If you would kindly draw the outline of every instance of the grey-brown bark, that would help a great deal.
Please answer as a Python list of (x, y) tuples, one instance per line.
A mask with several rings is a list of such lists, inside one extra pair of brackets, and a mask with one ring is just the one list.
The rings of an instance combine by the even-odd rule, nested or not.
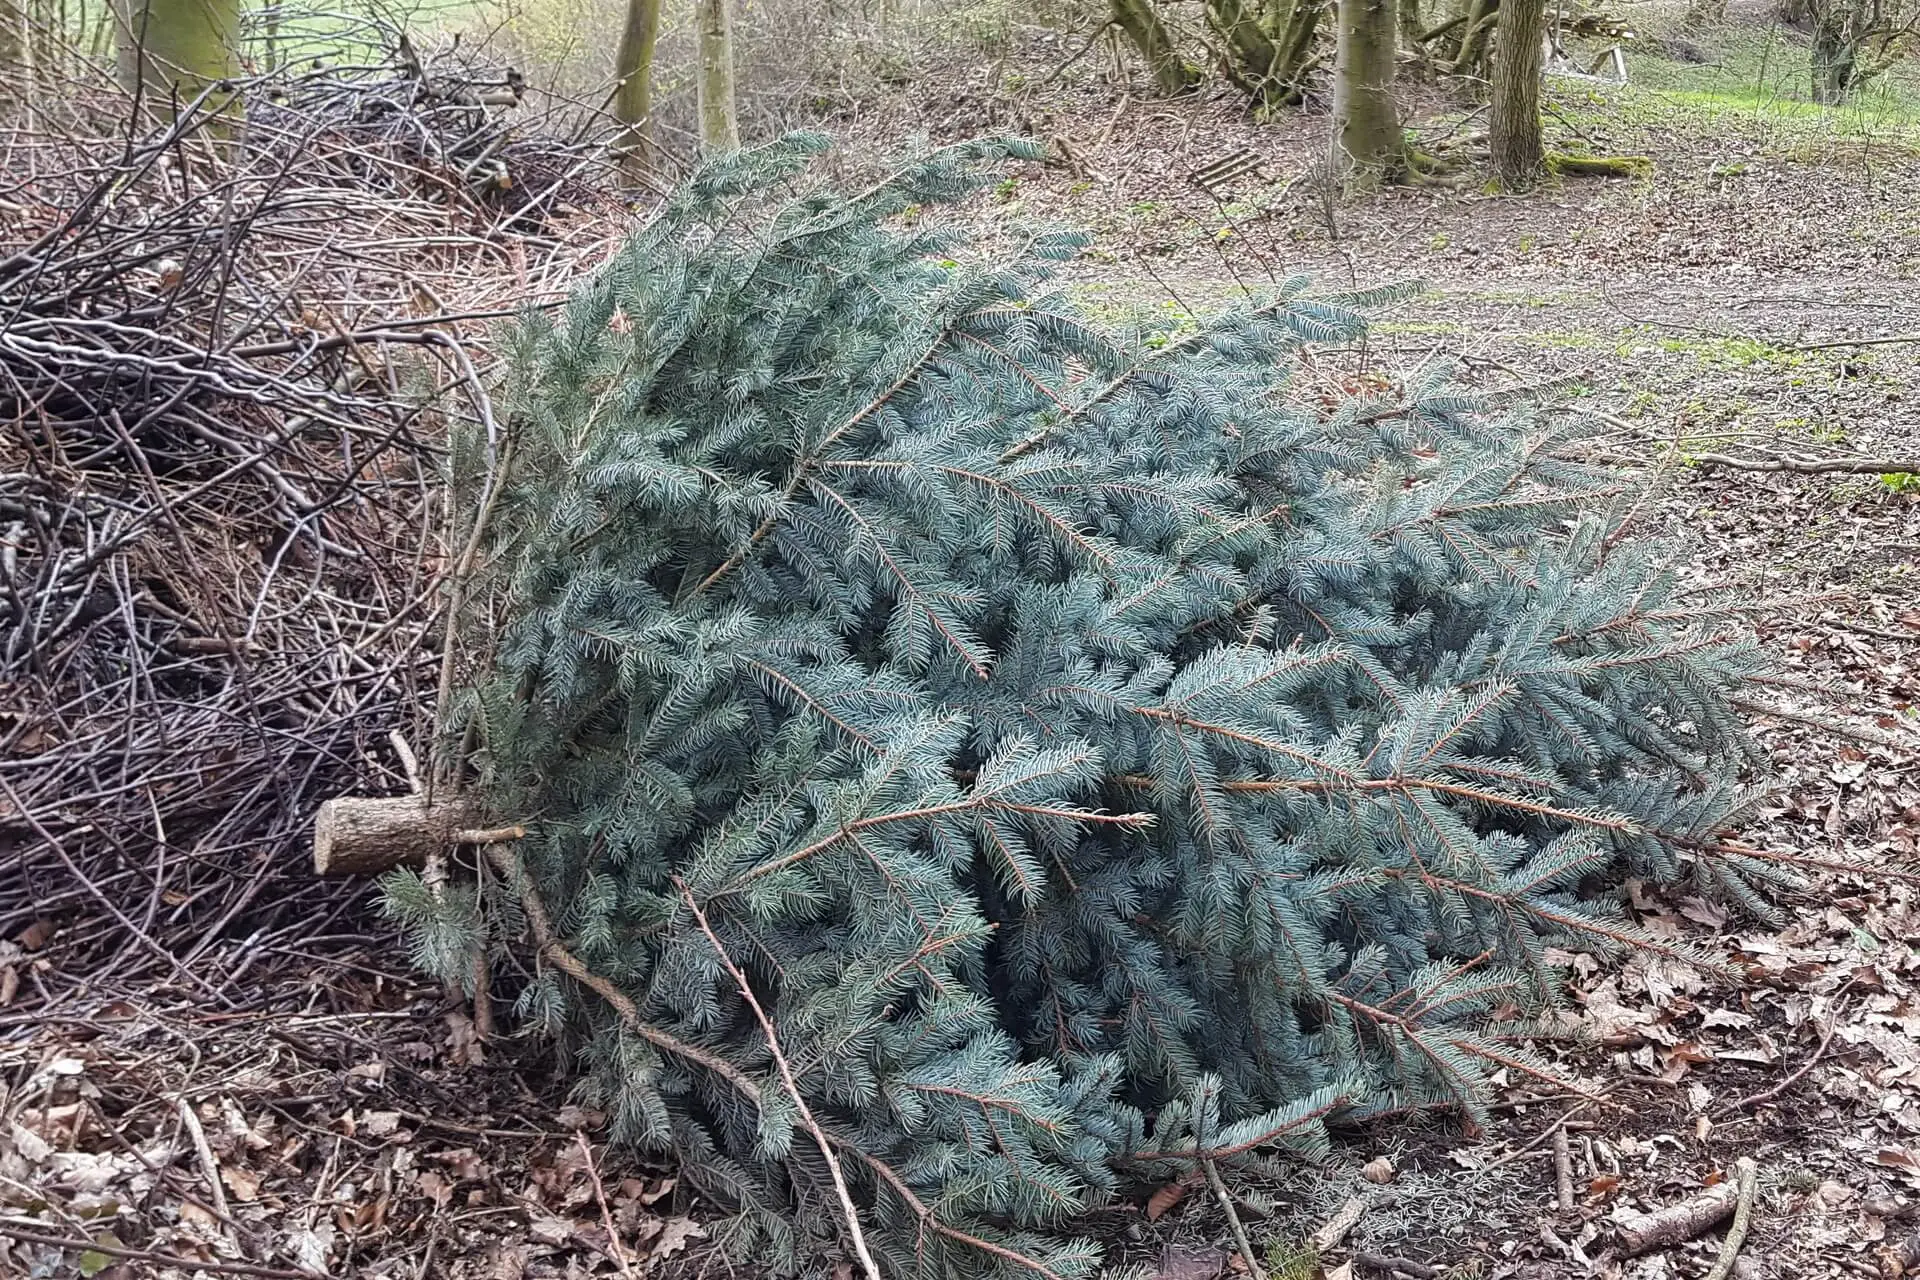
[(1495, 63), (1489, 137), (1493, 165), (1501, 180), (1510, 187), (1521, 188), (1532, 184), (1540, 174), (1544, 160), (1541, 127), (1540, 92), (1546, 0), (1506, 0), (1502, 7)]
[(1111, 19), (1124, 33), (1147, 65), (1160, 96), (1174, 96), (1192, 89), (1198, 81), (1198, 72), (1182, 58), (1170, 33), (1150, 0), (1111, 0)]
[(1337, 12), (1337, 46), (1333, 105), (1339, 162), (1349, 176), (1366, 183), (1398, 176), (1405, 167), (1406, 146), (1392, 89), (1395, 67), (1395, 0), (1340, 0)]
[(697, 92), (701, 147), (709, 154), (737, 151), (740, 145), (737, 114), (735, 73), (732, 46), (732, 20), (730, 0), (698, 0), (696, 15), (698, 25), (699, 69)]
[(651, 95), (653, 62), (661, 21), (661, 0), (628, 0), (625, 21), (615, 60), (615, 74), (618, 82), (613, 102), (614, 115), (624, 128), (618, 143), (628, 172), (637, 177), (650, 165), (653, 136)]
[(1206, 0), (1205, 11), (1209, 25), (1225, 45), (1228, 75), (1236, 84), (1266, 105), (1295, 104), (1302, 99), (1302, 81), (1310, 59), (1313, 41), (1326, 0), (1275, 0), (1264, 14), (1244, 0)]

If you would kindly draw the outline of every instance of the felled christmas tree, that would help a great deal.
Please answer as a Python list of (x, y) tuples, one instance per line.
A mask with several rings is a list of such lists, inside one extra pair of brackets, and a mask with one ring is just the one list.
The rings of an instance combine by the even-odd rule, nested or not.
[(1745, 798), (1734, 780), (1751, 748), (1727, 697), (1757, 666), (1736, 615), (1677, 598), (1674, 575), (1622, 537), (1612, 479), (1559, 459), (1554, 431), (1433, 382), (1390, 397), (1325, 400), (1289, 387), (1305, 344), (1351, 340), (1390, 291), (1314, 301), (1298, 281), (1191, 330), (1103, 330), (1048, 280), (1078, 241), (1041, 235), (993, 256), (932, 225), (924, 210), (972, 189), (993, 145), (942, 151), (861, 194), (781, 196), (821, 144), (803, 137), (706, 168), (556, 318), (527, 317), (510, 333), (509, 439), (483, 496), (493, 571), (487, 675), (464, 706), (482, 792), (497, 813), (529, 825), (495, 894), (475, 900), (396, 880), (391, 900), (418, 925), (423, 958), (462, 979), (476, 938), (498, 949), (530, 923), (542, 949), (521, 1012), (579, 1045), (620, 1138), (677, 1154), (691, 1183), (727, 1207), (730, 1244), (790, 1269), (859, 1239), (890, 1275), (1087, 1275), (1099, 1258), (1068, 1221), (1125, 1180), (1315, 1148), (1326, 1118), (1473, 1098), (1489, 1066), (1537, 1070), (1524, 1047), (1486, 1025), (1495, 1005), (1538, 1012), (1556, 990), (1548, 948), (1660, 947), (1582, 882), (1689, 880), (1751, 906), (1771, 867), (1722, 841)]

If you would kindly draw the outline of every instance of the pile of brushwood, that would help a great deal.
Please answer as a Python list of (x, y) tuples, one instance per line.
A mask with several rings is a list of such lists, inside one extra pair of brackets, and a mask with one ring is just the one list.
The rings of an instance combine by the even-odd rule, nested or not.
[[(389, 733), (419, 734), (435, 706), (446, 551), (438, 499), (448, 418), (491, 422), (490, 400), (453, 306), (507, 278), (523, 291), (576, 256), (551, 228), (597, 171), (592, 147), (544, 134), (490, 88), (505, 74), (396, 46), (392, 55), (337, 69), (300, 68), (238, 85), (246, 126), (200, 101), (161, 121), (135, 112), (101, 69), (42, 93), (0, 136), (7, 181), (0, 211), (0, 741), (0, 1029), (49, 1026), (116, 993), (170, 985), (174, 998), (223, 1009), (247, 998), (236, 978), (294, 940), (327, 934), (355, 896), (352, 886), (314, 886), (305, 872), (306, 827), (317, 799), (347, 786), (405, 785)], [(546, 178), (509, 199), (499, 177), (505, 164)]]
[(1346, 344), (1396, 291), (1313, 300), (1298, 281), (1197, 326), (1103, 329), (1049, 279), (1079, 241), (1040, 232), (1001, 254), (941, 229), (928, 211), (973, 189), (984, 161), (1025, 150), (980, 144), (937, 153), (850, 197), (794, 184), (820, 143), (800, 137), (705, 168), (560, 313), (528, 316), (505, 336), (504, 449), (461, 452), (456, 510), (481, 511), (492, 576), (467, 623), (489, 674), (456, 698), (447, 725), (497, 828), (469, 880), (394, 872), (387, 889), (427, 966), (462, 984), (534, 945), (518, 1000), (524, 1019), (571, 1042), (619, 1138), (677, 1155), (688, 1180), (729, 1212), (713, 1229), (727, 1248), (793, 1270), (829, 1257), (892, 1276), (1088, 1275), (1100, 1258), (1071, 1221), (1127, 1181), (1219, 1172), (1318, 1146), (1326, 1122), (1446, 1103), (1472, 1110), (1485, 1071), (1550, 1073), (1524, 1046), (1529, 1021), (1556, 1000), (1554, 950), (1670, 949), (1625, 918), (1617, 878), (1688, 884), (1756, 910), (1782, 868), (1732, 839), (1753, 748), (1729, 700), (1759, 667), (1737, 607), (1681, 592), (1656, 551), (1624, 537), (1617, 479), (1567, 460), (1564, 437), (1524, 410), (1479, 402), (1434, 378), (1383, 396), (1295, 377), (1310, 344)]

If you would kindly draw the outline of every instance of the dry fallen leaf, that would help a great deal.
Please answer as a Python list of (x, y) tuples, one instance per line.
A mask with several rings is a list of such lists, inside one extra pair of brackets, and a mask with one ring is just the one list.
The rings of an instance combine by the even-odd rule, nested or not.
[(666, 1220), (652, 1247), (650, 1257), (656, 1259), (667, 1257), (681, 1250), (691, 1240), (705, 1238), (705, 1231), (690, 1218), (677, 1217)]
[(1188, 1188), (1184, 1181), (1176, 1180), (1163, 1185), (1150, 1196), (1145, 1205), (1145, 1212), (1149, 1221), (1157, 1221), (1182, 1200), (1186, 1196)]
[(235, 1199), (241, 1202), (252, 1202), (258, 1198), (260, 1181), (259, 1175), (240, 1166), (227, 1164), (220, 1167), (221, 1180)]

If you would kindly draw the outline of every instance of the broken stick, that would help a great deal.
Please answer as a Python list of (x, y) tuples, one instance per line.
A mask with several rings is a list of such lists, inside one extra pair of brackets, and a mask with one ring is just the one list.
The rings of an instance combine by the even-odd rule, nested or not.
[(1616, 1230), (1622, 1256), (1635, 1256), (1697, 1237), (1730, 1216), (1735, 1210), (1739, 1194), (1736, 1181), (1728, 1180), (1711, 1187), (1695, 1198), (1642, 1215), (1636, 1215), (1617, 1221)]

